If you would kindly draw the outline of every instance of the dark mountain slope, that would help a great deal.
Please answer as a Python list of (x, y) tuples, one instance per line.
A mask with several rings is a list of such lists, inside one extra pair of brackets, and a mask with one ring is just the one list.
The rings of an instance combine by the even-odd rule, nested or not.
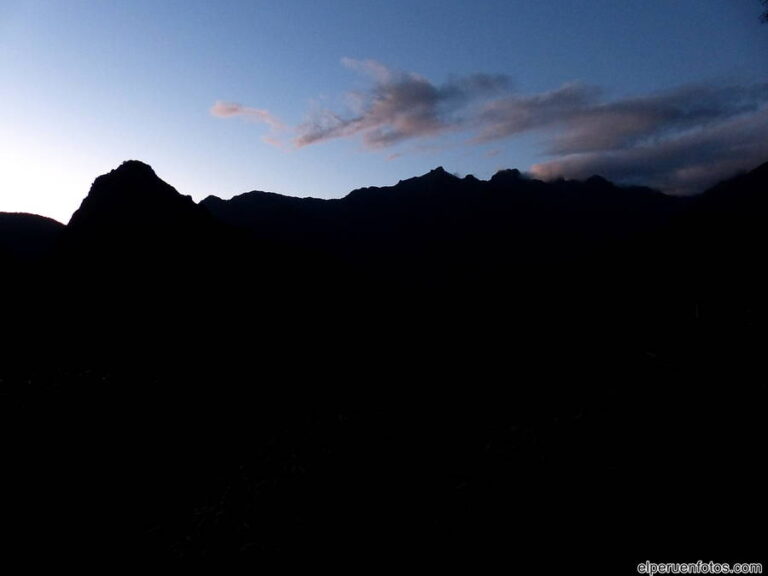
[(676, 219), (665, 240), (669, 248), (670, 258), (677, 262), (677, 273), (681, 279), (679, 283), (697, 304), (697, 314), (706, 320), (710, 328), (706, 338), (712, 338), (712, 332), (724, 334), (738, 332), (740, 337), (730, 342), (714, 341), (734, 349), (743, 344), (749, 347), (759, 346), (760, 338), (754, 339), (751, 331), (766, 321), (768, 314), (765, 295), (768, 291), (768, 280), (761, 267), (768, 241), (768, 229), (765, 224), (768, 213), (768, 164), (764, 164), (754, 170), (721, 183), (692, 199), (691, 208)]
[[(763, 168), (693, 200), (676, 200), (646, 189), (619, 188), (601, 179), (544, 183), (504, 170), (487, 182), (453, 176), (440, 169), (386, 188), (363, 188), (340, 200), (326, 201), (250, 193), (225, 201), (210, 197), (198, 206), (159, 179), (148, 166), (132, 161), (98, 180), (63, 234), (53, 262), (12, 302), (16, 320), (3, 324), (2, 433), (8, 444), (4, 516), (24, 553), (129, 559), (186, 556), (261, 562), (266, 558), (413, 557), (515, 560), (558, 553), (631, 569), (646, 558), (715, 556), (730, 536), (749, 546), (757, 535), (746, 521), (762, 489), (751, 465), (761, 452), (764, 323), (748, 308), (727, 320), (717, 309), (746, 288), (744, 276), (732, 274), (734, 255), (760, 256)], [(749, 288), (749, 303), (762, 303), (763, 295)]]
[(764, 222), (768, 206), (768, 162), (748, 173), (723, 182), (708, 190), (696, 199), (694, 208), (688, 217), (688, 223), (694, 228), (692, 232), (708, 255), (717, 257), (719, 263), (724, 265), (727, 258), (734, 258), (734, 267), (745, 268), (755, 271), (756, 261), (748, 261), (763, 251), (768, 244), (768, 232)]
[[(76, 327), (77, 337), (69, 339), (56, 353), (69, 358), (89, 357), (114, 361), (170, 365), (182, 361), (192, 346), (206, 350), (199, 358), (212, 366), (221, 354), (234, 354), (240, 363), (251, 362), (249, 355), (235, 353), (255, 345), (265, 347), (265, 357), (276, 360), (289, 352), (281, 343), (293, 326), (303, 322), (305, 328), (291, 336), (301, 341), (314, 331), (327, 309), (314, 303), (330, 291), (329, 282), (317, 282), (321, 275), (329, 275), (336, 286), (343, 284), (343, 271), (328, 254), (318, 254), (310, 244), (286, 242), (279, 238), (254, 236), (214, 218), (209, 211), (161, 180), (147, 164), (130, 160), (108, 174), (99, 177), (63, 232), (52, 268), (60, 279), (52, 296), (50, 321), (62, 326)], [(243, 339), (241, 331), (251, 335)]]
[(64, 229), (62, 223), (32, 214), (0, 213), (0, 301), (2, 305), (0, 336), (0, 364), (9, 367), (23, 356), (35, 355), (36, 349), (49, 347), (54, 340), (55, 324), (53, 317), (52, 294), (57, 290), (58, 280), (55, 270), (55, 257)]
[(64, 226), (60, 223), (54, 220), (36, 215), (20, 213), (0, 213), (0, 258), (13, 258), (18, 260), (35, 259), (50, 255)]
[(471, 177), (460, 179), (439, 168), (423, 176), (403, 181), (392, 187), (355, 190), (341, 200), (296, 199), (256, 192), (244, 194), (227, 201), (209, 197), (201, 203), (219, 220), (242, 229), (259, 238), (305, 245), (339, 256), (372, 273), (391, 279), (400, 267), (408, 268), (407, 284), (412, 289), (414, 277), (432, 286), (446, 274), (450, 276), (500, 271), (511, 262), (524, 261), (529, 265), (547, 263), (551, 267), (605, 250), (611, 245), (652, 234), (683, 208), (685, 202), (645, 189), (621, 189), (597, 177), (586, 182), (559, 182), (551, 184), (525, 179), (515, 172), (499, 173), (487, 183)]
[[(689, 203), (648, 189), (618, 187), (596, 176), (586, 182), (564, 181), (546, 183), (525, 178), (515, 171), (501, 172), (487, 182), (472, 177), (458, 178), (439, 168), (419, 177), (407, 179), (392, 187), (359, 189), (340, 200), (297, 199), (256, 192), (241, 195), (228, 201), (209, 197), (200, 204), (221, 221), (261, 240), (303, 246), (343, 262), (366, 279), (368, 289), (384, 312), (384, 322), (400, 316), (405, 323), (422, 316), (428, 324), (447, 322), (447, 309), (458, 332), (477, 332), (455, 319), (470, 316), (468, 323), (491, 315), (499, 320), (541, 326), (543, 317), (582, 322), (587, 314), (593, 322), (600, 319), (621, 321), (614, 308), (621, 306), (636, 319), (666, 306), (647, 273), (647, 265), (665, 260), (668, 249), (654, 240)], [(626, 301), (639, 302), (627, 311)]]

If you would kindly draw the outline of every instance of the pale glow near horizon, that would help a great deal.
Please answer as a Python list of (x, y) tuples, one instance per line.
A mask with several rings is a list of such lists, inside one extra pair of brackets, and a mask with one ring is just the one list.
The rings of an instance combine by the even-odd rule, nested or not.
[(66, 224), (87, 194), (94, 179), (99, 173), (104, 171), (96, 161), (74, 162), (64, 154), (60, 157), (29, 154), (30, 153), (0, 150), (0, 212), (24, 212), (45, 216)]

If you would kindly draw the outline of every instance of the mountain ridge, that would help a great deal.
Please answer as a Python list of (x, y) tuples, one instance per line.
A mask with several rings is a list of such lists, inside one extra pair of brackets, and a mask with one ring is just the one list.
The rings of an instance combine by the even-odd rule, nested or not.
[[(764, 169), (725, 183), (704, 199), (677, 199), (598, 181), (541, 183), (509, 170), (486, 182), (435, 171), (388, 188), (370, 188), (341, 200), (300, 199), (265, 193), (192, 203), (143, 165), (130, 164), (101, 178), (71, 226), (46, 224), (56, 234), (44, 259), (0, 259), (3, 269), (0, 383), (3, 435), (10, 440), (6, 461), (17, 509), (3, 514), (32, 554), (59, 548), (120, 558), (187, 556), (226, 559), (264, 551), (278, 556), (362, 550), (368, 559), (402, 546), (437, 555), (463, 549), (474, 561), (495, 541), (504, 555), (513, 546), (566, 546), (584, 551), (597, 540), (631, 557), (640, 538), (667, 539), (679, 555), (681, 530), (698, 546), (734, 533), (734, 509), (742, 510), (743, 538), (757, 538), (746, 520), (762, 490), (759, 475), (735, 474), (730, 466), (703, 467), (702, 462), (750, 462), (761, 454), (767, 282), (760, 266), (765, 244)], [(737, 494), (741, 500), (713, 501), (712, 493)], [(677, 510), (677, 522), (662, 526), (657, 520)], [(552, 526), (564, 526), (561, 537), (552, 539)]]
[[(437, 180), (454, 184), (458, 182), (467, 182), (493, 185), (499, 187), (525, 182), (546, 187), (565, 183), (607, 188), (616, 190), (636, 192), (682, 200), (699, 198), (708, 195), (733, 181), (748, 178), (768, 171), (768, 161), (749, 171), (736, 175), (694, 195), (681, 197), (640, 185), (619, 185), (597, 174), (583, 180), (567, 180), (562, 178), (550, 181), (544, 181), (526, 176), (520, 170), (512, 168), (500, 169), (485, 181), (469, 174), (462, 178), (447, 172), (441, 165), (423, 174), (399, 181), (395, 184), (383, 186), (368, 186), (357, 188), (338, 198), (322, 198), (311, 196), (296, 196), (261, 190), (253, 190), (236, 194), (228, 198), (224, 198), (211, 194), (196, 202), (190, 196), (179, 193), (176, 189), (162, 181), (156, 174), (151, 166), (139, 160), (126, 160), (113, 170), (96, 178), (92, 186), (96, 185), (96, 198), (89, 198), (90, 192), (83, 198), (79, 207), (66, 224), (52, 218), (27, 212), (0, 212), (0, 214), (27, 214), (54, 221), (66, 226), (73, 221), (78, 225), (84, 211), (88, 211), (88, 204), (101, 200), (99, 191), (102, 187), (102, 183), (112, 178), (129, 177), (135, 184), (143, 175), (145, 184), (153, 178), (167, 187), (166, 192), (172, 191), (186, 201), (199, 205), (233, 201), (240, 202), (252, 195), (261, 196), (277, 202), (284, 201), (291, 202), (303, 200), (334, 203), (374, 191), (391, 191), (400, 187)], [(141, 192), (145, 191), (143, 186), (133, 186), (134, 190)], [(172, 196), (166, 193), (166, 199)]]

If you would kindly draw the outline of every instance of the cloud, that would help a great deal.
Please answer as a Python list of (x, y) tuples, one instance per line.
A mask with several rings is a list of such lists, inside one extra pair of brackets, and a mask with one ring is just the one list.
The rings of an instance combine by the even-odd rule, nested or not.
[(365, 74), (370, 76), (381, 83), (389, 83), (392, 79), (393, 71), (384, 65), (374, 60), (369, 59), (365, 60), (358, 60), (347, 57), (341, 59), (341, 64), (348, 68)]
[(240, 117), (253, 121), (264, 123), (275, 129), (280, 130), (284, 129), (284, 125), (274, 116), (267, 110), (245, 106), (235, 103), (217, 101), (209, 111), (213, 116), (221, 118)]
[(348, 95), (348, 100), (354, 102), (354, 115), (343, 115), (327, 110), (320, 110), (298, 127), (298, 133), (294, 141), (298, 148), (337, 138), (361, 137), (365, 147), (372, 149), (384, 148), (406, 140), (433, 136), (463, 127), (466, 118), (460, 114), (477, 102), (506, 89), (510, 79), (501, 75), (476, 75), (452, 79), (442, 84), (436, 84), (421, 75), (393, 70), (377, 62), (369, 60), (361, 61), (346, 58), (341, 61), (345, 66), (369, 76), (375, 84), (366, 92), (355, 92)]
[(747, 85), (689, 85), (650, 95), (606, 101), (600, 89), (577, 83), (567, 84), (554, 91), (531, 95), (509, 94), (485, 104), (477, 119), (478, 133), (472, 142), (483, 143), (510, 138), (527, 132), (540, 131), (545, 135), (543, 152), (554, 159), (533, 166), (530, 170), (534, 176), (545, 179), (561, 177), (586, 178), (597, 173), (617, 182), (650, 185), (671, 193), (688, 194), (700, 191), (733, 174), (752, 168), (768, 159), (768, 82)]
[(717, 87), (704, 85), (683, 87), (660, 94), (605, 103), (599, 103), (574, 115), (565, 124), (562, 134), (553, 143), (550, 149), (552, 153), (561, 154), (625, 148), (662, 142), (669, 137), (675, 138), (688, 130), (707, 129), (721, 122), (726, 122), (740, 115), (754, 113), (768, 101), (768, 84), (744, 87), (740, 86)]
[(210, 114), (218, 118), (227, 118), (240, 117), (248, 121), (266, 124), (270, 129), (270, 134), (263, 136), (262, 140), (267, 143), (276, 147), (285, 147), (281, 135), (288, 129), (281, 121), (267, 110), (242, 105), (237, 103), (218, 101), (210, 108)]
[(754, 167), (768, 159), (768, 106), (764, 106), (753, 113), (746, 113), (718, 122), (713, 122), (705, 126), (671, 135), (660, 141), (643, 145), (625, 147), (613, 150), (603, 150), (570, 154), (534, 166), (530, 169), (534, 176), (545, 179), (560, 177), (585, 178), (598, 173), (614, 181), (647, 184), (673, 193), (686, 194), (700, 191), (722, 179), (744, 170)]
[(567, 85), (553, 92), (530, 96), (510, 95), (487, 104), (480, 117), (481, 130), (475, 141), (484, 142), (512, 137), (525, 132), (541, 129), (546, 135), (545, 152), (555, 159), (532, 166), (531, 171), (537, 178), (550, 179), (558, 177), (585, 178), (597, 173), (615, 181), (651, 185), (672, 193), (687, 194), (699, 191), (732, 174), (754, 167), (768, 158), (768, 82), (744, 86), (683, 86), (667, 92), (606, 102), (598, 89), (575, 84)]
[(567, 83), (551, 91), (525, 94), (513, 89), (509, 76), (481, 74), (453, 77), (439, 84), (419, 74), (392, 69), (376, 61), (343, 58), (343, 66), (369, 79), (368, 88), (345, 93), (345, 110), (314, 109), (302, 123), (294, 127), (285, 126), (266, 110), (218, 101), (210, 111), (214, 116), (226, 118), (236, 116), (269, 125), (271, 132), (265, 141), (281, 144), (283, 135), (292, 134), (291, 143), (297, 149), (337, 139), (358, 139), (366, 150), (382, 150), (413, 140), (436, 139), (448, 133), (467, 133), (466, 145), (486, 145), (535, 132), (542, 135), (541, 155), (550, 158), (530, 168), (536, 176), (578, 178), (598, 173), (620, 182), (646, 183), (671, 192), (688, 194), (740, 170), (748, 169), (768, 159), (768, 146), (765, 142), (768, 111), (768, 82), (745, 85), (688, 84), (668, 91), (610, 100), (601, 88), (577, 82)]
[(486, 142), (510, 137), (533, 130), (558, 126), (587, 111), (595, 103), (599, 91), (595, 88), (576, 83), (570, 83), (554, 91), (529, 96), (514, 94), (510, 94), (487, 103), (479, 113), (477, 119), (479, 133), (474, 142)]

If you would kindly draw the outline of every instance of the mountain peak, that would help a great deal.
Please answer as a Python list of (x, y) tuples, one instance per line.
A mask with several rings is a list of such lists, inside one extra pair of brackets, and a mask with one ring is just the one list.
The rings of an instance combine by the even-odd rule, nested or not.
[(461, 179), (455, 175), (448, 172), (441, 166), (439, 166), (422, 175), (402, 181), (400, 183), (409, 183), (411, 184), (426, 183), (441, 185), (461, 181)]
[(129, 160), (124, 162), (117, 168), (96, 178), (87, 196), (70, 220), (69, 227), (78, 227), (96, 225), (102, 227), (121, 226), (130, 222), (133, 225), (158, 221), (176, 214), (193, 212), (199, 209), (190, 197), (181, 195), (177, 190), (158, 177), (150, 165), (137, 160)]
[(432, 179), (458, 179), (457, 177), (450, 173), (445, 170), (442, 166), (438, 166), (423, 176)]
[(141, 161), (130, 159), (122, 162), (119, 167), (112, 171), (113, 172), (123, 175), (131, 174), (136, 175), (143, 175), (145, 176), (158, 177), (151, 166)]
[(522, 178), (520, 171), (516, 169), (504, 169), (498, 171), (491, 177), (490, 182), (494, 184), (508, 184), (516, 182)]

